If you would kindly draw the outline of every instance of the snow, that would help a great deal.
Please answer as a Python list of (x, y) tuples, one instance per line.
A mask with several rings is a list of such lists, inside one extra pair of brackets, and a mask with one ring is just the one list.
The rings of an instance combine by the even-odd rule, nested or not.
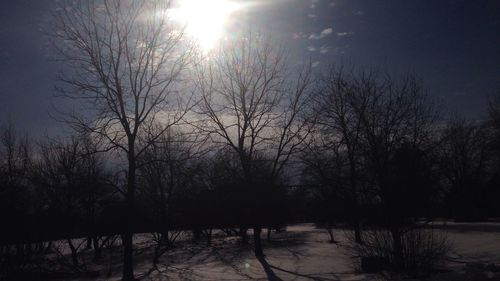
[[(265, 257), (259, 260), (253, 254), (252, 245), (240, 245), (238, 237), (226, 237), (221, 233), (216, 234), (210, 247), (204, 240), (194, 243), (187, 236), (176, 242), (174, 247), (162, 256), (156, 268), (152, 264), (152, 250), (148, 235), (144, 234), (136, 236), (135, 272), (137, 277), (143, 280), (325, 280), (381, 280), (379, 275), (359, 273), (353, 266), (353, 262), (346, 251), (346, 232), (342, 230), (335, 230), (335, 237), (340, 243), (335, 244), (329, 243), (329, 236), (325, 230), (315, 228), (313, 224), (301, 224), (287, 227), (287, 232), (272, 233), (272, 241), (267, 243), (265, 230), (262, 234)], [(500, 274), (490, 267), (495, 264), (500, 265), (500, 223), (484, 229), (475, 224), (460, 225), (448, 224), (439, 231), (445, 231), (454, 244), (446, 270), (433, 276), (431, 280), (477, 280), (479, 274), (488, 280), (500, 280)], [(80, 278), (68, 280), (121, 280), (120, 262), (121, 258), (120, 248), (115, 248), (113, 255), (113, 266), (106, 265), (106, 255), (100, 265), (88, 266), (100, 272), (99, 278), (93, 279)], [(112, 275), (108, 277), (106, 273), (111, 268)]]

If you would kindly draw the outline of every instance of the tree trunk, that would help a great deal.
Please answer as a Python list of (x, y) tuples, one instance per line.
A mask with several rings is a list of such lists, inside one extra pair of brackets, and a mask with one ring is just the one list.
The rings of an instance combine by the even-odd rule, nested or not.
[(391, 232), (393, 240), (394, 262), (394, 266), (395, 265), (397, 270), (401, 270), (402, 269), (404, 264), (403, 257), (402, 249), (401, 236), (399, 229), (395, 228), (391, 230)]
[(211, 245), (212, 233), (212, 229), (208, 229), (206, 232), (207, 245)]
[(85, 249), (88, 250), (92, 249), (92, 239), (89, 235), (87, 238), (86, 245)]
[(249, 241), (247, 231), (248, 231), (247, 228), (241, 228), (239, 231), (239, 233), (241, 237), (241, 243), (244, 245), (248, 244), (248, 239)]
[(164, 228), (160, 234), (160, 237), (159, 244), (166, 247), (170, 247), (172, 243), (171, 239), (170, 241), (169, 231), (165, 229)]
[(134, 276), (133, 259), (133, 228), (136, 222), (134, 213), (135, 187), (136, 179), (135, 174), (136, 170), (135, 155), (135, 142), (133, 139), (129, 139), (129, 143), (128, 162), (129, 165), (128, 170), (127, 187), (126, 202), (126, 211), (129, 222), (124, 225), (125, 232), (122, 236), (122, 242), (124, 250), (124, 256), (123, 273), (122, 280), (129, 281), (136, 280)]
[(356, 218), (353, 223), (354, 224), (355, 240), (356, 243), (360, 244), (362, 243), (361, 232), (360, 227), (359, 220)]
[(353, 224), (355, 235), (355, 242), (359, 244), (362, 243), (361, 235), (360, 222), (360, 208), (358, 202), (358, 195), (356, 182), (357, 180), (357, 173), (355, 165), (355, 161), (354, 156), (352, 152), (349, 153), (350, 171), (350, 182), (352, 195), (353, 207), (354, 215)]
[(271, 236), (272, 228), (270, 227), (268, 228), (267, 229), (267, 241), (270, 242), (271, 242)]
[(327, 231), (329, 235), (330, 239), (330, 241), (328, 242), (332, 243), (336, 243), (335, 239), (334, 238), (333, 228), (330, 226), (328, 226)]
[(77, 254), (77, 250), (73, 244), (71, 240), (72, 239), (67, 239), (67, 241), (71, 251), (72, 262), (74, 267), (77, 268), (79, 265)]
[(156, 246), (154, 250), (153, 266), (154, 265), (156, 267), (158, 263), (162, 252), (161, 249), (162, 244), (161, 240), (161, 238), (159, 242)]
[(253, 232), (254, 230), (254, 235), (253, 233), (254, 239), (254, 248), (255, 256), (258, 257), (263, 257), (264, 255), (262, 247), (261, 239), (260, 234), (261, 236), (261, 227), (254, 227)]
[(96, 235), (95, 237), (92, 237), (93, 246), (94, 250), (94, 256), (93, 260), (96, 261), (100, 260), (102, 255), (101, 256), (102, 251), (101, 250), (101, 246), (99, 244), (99, 239)]
[(45, 245), (47, 246), (43, 245), (44, 247), (42, 248), (42, 252), (40, 252), (44, 254), (51, 253), (52, 249), (52, 241), (50, 241)]
[(124, 256), (123, 271), (123, 275), (122, 280), (125, 281), (131, 281), (135, 280), (133, 269), (133, 249), (132, 240), (133, 236), (132, 233), (126, 233), (122, 235), (122, 242), (124, 249)]

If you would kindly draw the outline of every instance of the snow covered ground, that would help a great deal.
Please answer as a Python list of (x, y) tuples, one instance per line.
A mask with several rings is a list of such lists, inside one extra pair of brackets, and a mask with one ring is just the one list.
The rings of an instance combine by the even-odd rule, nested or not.
[[(215, 237), (210, 247), (203, 241), (195, 243), (188, 240), (181, 240), (170, 250), (162, 256), (157, 267), (152, 266), (152, 253), (145, 235), (137, 235), (136, 276), (142, 280), (319, 280), (380, 280), (381, 276), (357, 272), (351, 259), (347, 254), (345, 232), (341, 230), (335, 230), (335, 238), (341, 242), (334, 245), (328, 242), (329, 237), (325, 230), (316, 229), (313, 224), (301, 224), (287, 227), (287, 232), (273, 233), (271, 242), (265, 241), (265, 230), (263, 236), (265, 258), (260, 260), (254, 257), (250, 244), (246, 246), (238, 244), (238, 237)], [(437, 273), (430, 280), (500, 280), (500, 224), (448, 224), (442, 228), (448, 234), (454, 245), (448, 264), (443, 272)], [(99, 265), (88, 264), (88, 267), (99, 272), (99, 276), (95, 278), (80, 278), (67, 280), (120, 280), (121, 272), (120, 264), (121, 252), (117, 248), (110, 256), (104, 257)]]

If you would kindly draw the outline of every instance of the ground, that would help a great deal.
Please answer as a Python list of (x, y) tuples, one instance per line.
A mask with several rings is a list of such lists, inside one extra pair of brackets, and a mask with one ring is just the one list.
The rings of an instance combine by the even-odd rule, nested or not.
[[(325, 230), (318, 229), (312, 224), (300, 224), (287, 227), (286, 232), (273, 233), (271, 242), (265, 241), (265, 230), (263, 234), (265, 257), (261, 259), (255, 258), (250, 245), (244, 246), (239, 243), (238, 237), (226, 237), (221, 233), (214, 238), (210, 246), (204, 241), (193, 243), (188, 236), (179, 239), (172, 248), (161, 257), (156, 268), (152, 264), (152, 249), (149, 234), (136, 234), (136, 276), (142, 280), (325, 280), (379, 280), (383, 278), (379, 275), (361, 273), (355, 268), (356, 260), (349, 256), (346, 249), (346, 231), (340, 229), (335, 231), (336, 244), (329, 243), (329, 237)], [(446, 265), (432, 277), (426, 276), (413, 280), (500, 280), (500, 224), (463, 224), (449, 223), (440, 227), (448, 236), (453, 243), (453, 247)], [(66, 280), (120, 280), (121, 272), (121, 252), (118, 247), (110, 251), (105, 249), (104, 257), (99, 264), (92, 263), (82, 254), (82, 258), (89, 270), (96, 272), (97, 276), (72, 278)]]

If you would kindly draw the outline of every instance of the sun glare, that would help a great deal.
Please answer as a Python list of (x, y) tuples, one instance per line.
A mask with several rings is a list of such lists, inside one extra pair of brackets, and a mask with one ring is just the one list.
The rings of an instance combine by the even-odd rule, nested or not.
[(213, 48), (216, 44), (224, 35), (225, 26), (232, 14), (241, 8), (241, 5), (229, 0), (179, 0), (178, 6), (171, 10), (171, 17), (185, 26), (187, 34), (195, 39), (203, 51), (208, 51)]

